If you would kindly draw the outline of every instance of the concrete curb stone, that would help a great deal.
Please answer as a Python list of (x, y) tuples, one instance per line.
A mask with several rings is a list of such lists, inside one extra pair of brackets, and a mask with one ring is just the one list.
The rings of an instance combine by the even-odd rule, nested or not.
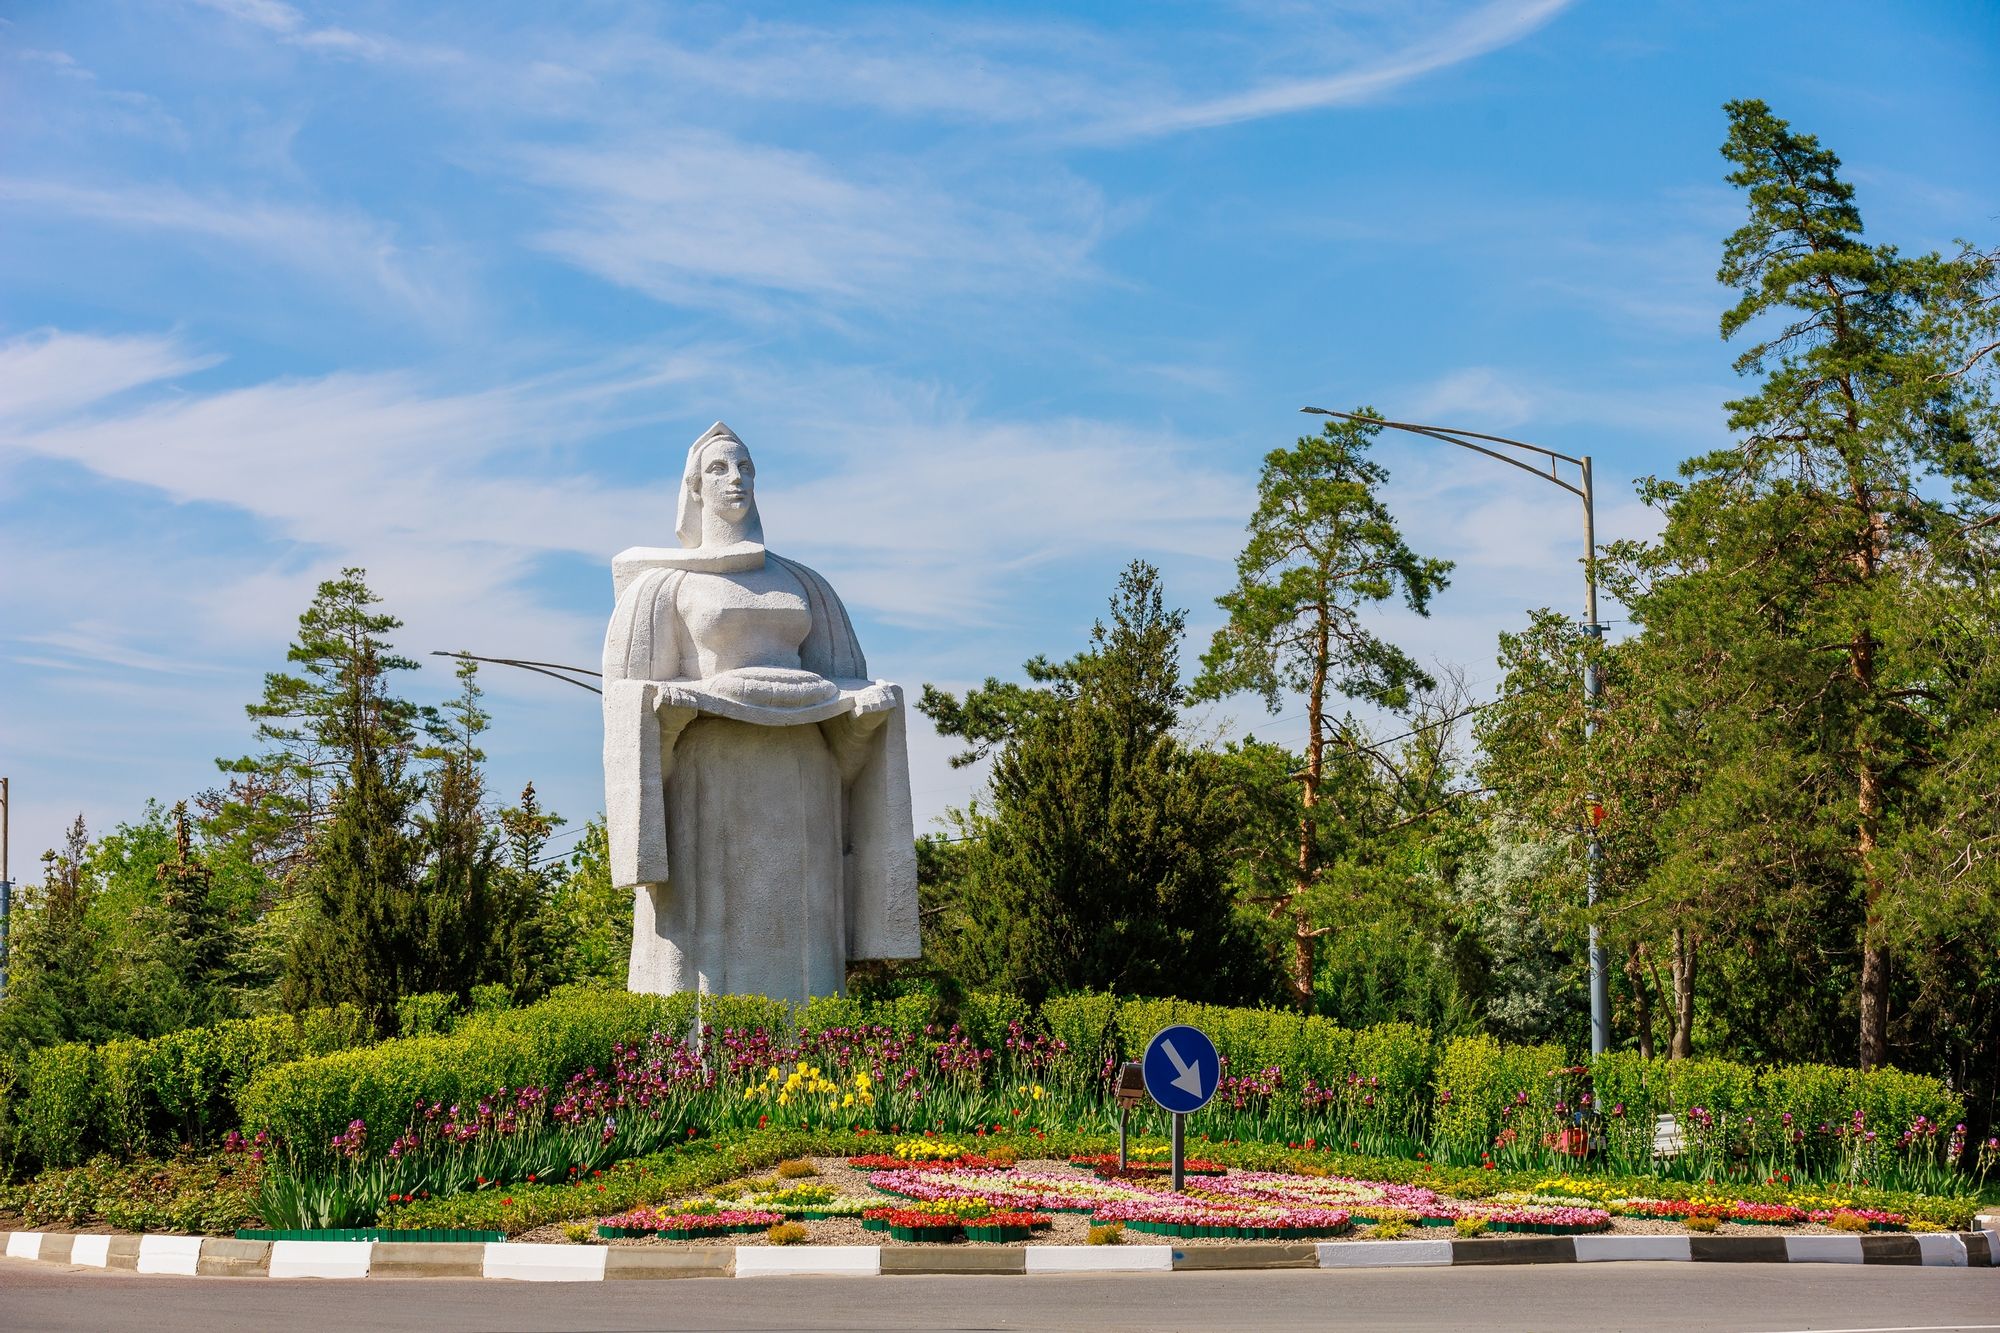
[(268, 1241), (209, 1238), (201, 1243), (196, 1270), (198, 1276), (262, 1277), (270, 1275), (272, 1243)]
[(1438, 1240), (1395, 1240), (1360, 1243), (1321, 1243), (1316, 1247), (1320, 1268), (1447, 1266), (1452, 1263), (1452, 1241)]
[(1912, 1234), (1881, 1234), (1862, 1237), (1862, 1262), (1866, 1264), (1911, 1265), (1921, 1266), (1923, 1262), (1923, 1254), (1919, 1236)]
[(485, 1245), (479, 1242), (375, 1242), (369, 1272), (370, 1278), (485, 1277)]
[(1784, 1236), (1728, 1236), (1695, 1234), (1689, 1237), (1692, 1260), (1699, 1262), (1785, 1263), (1791, 1261)]
[(604, 1280), (639, 1279), (669, 1279), (695, 1277), (734, 1277), (736, 1270), (736, 1247), (717, 1246), (693, 1250), (675, 1250), (640, 1247), (609, 1247), (604, 1272)]
[(1269, 1269), (1316, 1268), (1320, 1266), (1319, 1249), (1315, 1243), (1269, 1243), (1226, 1246), (1195, 1247), (1172, 1250), (1172, 1266), (1175, 1271), (1208, 1271), (1226, 1269)]
[(1451, 1241), (1453, 1265), (1560, 1263), (1575, 1262), (1576, 1255), (1572, 1236), (1542, 1236), (1538, 1237), (1505, 1237), (1489, 1239), (1455, 1239)]
[(1257, 1243), (1179, 1248), (1163, 1245), (902, 1248), (870, 1246), (653, 1248), (549, 1244), (329, 1241), (250, 1241), (198, 1236), (118, 1236), (31, 1232), (0, 1233), (0, 1253), (15, 1259), (181, 1275), (290, 1278), (475, 1278), (557, 1282), (800, 1275), (911, 1275), (1201, 1271), (1654, 1261), (1853, 1264), (1992, 1268), (2000, 1246), (1991, 1230), (1955, 1233), (1877, 1233), (1866, 1235), (1662, 1235), (1481, 1238), (1307, 1244)]
[(103, 1262), (103, 1267), (129, 1271), (138, 1270), (143, 1236), (108, 1236)]
[(1005, 1275), (1024, 1275), (1027, 1270), (1025, 1246), (1001, 1248), (915, 1248), (883, 1247), (880, 1256), (880, 1272), (885, 1275), (970, 1274)]

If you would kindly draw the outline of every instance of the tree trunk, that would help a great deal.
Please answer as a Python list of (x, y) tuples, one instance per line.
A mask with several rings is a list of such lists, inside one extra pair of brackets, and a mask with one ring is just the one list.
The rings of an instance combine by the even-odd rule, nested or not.
[[(1865, 750), (1860, 759), (1857, 786), (1857, 831), (1856, 848), (1865, 896), (1859, 1005), (1858, 1062), (1863, 1071), (1887, 1062), (1888, 952), (1882, 941), (1881, 900), (1883, 885), (1873, 863), (1881, 817), (1880, 777)], [(1872, 688), (1874, 676), (1872, 646), (1865, 636), (1854, 652), (1856, 675), (1864, 680), (1864, 688)]]
[(1309, 929), (1304, 913), (1300, 911), (1294, 914), (1294, 945), (1289, 981), (1293, 999), (1302, 1013), (1311, 1011), (1317, 936)]
[(1650, 994), (1641, 964), (1641, 948), (1635, 944), (1629, 948), (1625, 970), (1633, 997), (1634, 1022), (1638, 1039), (1638, 1053), (1642, 1059), (1650, 1060), (1654, 1057), (1653, 1024)]
[(1293, 999), (1302, 1014), (1311, 1012), (1317, 933), (1309, 927), (1303, 900), (1316, 875), (1316, 809), (1323, 772), (1324, 746), (1324, 704), (1328, 672), (1329, 622), (1324, 604), (1318, 610), (1315, 641), (1316, 657), (1313, 676), (1307, 698), (1308, 726), (1306, 765), (1302, 778), (1301, 811), (1298, 848), (1292, 897), (1293, 909), (1294, 948), (1289, 980)]
[(1674, 1010), (1669, 1059), (1680, 1060), (1690, 1058), (1692, 1053), (1696, 968), (1698, 943), (1692, 932), (1683, 927), (1675, 927), (1672, 933), (1672, 971)]

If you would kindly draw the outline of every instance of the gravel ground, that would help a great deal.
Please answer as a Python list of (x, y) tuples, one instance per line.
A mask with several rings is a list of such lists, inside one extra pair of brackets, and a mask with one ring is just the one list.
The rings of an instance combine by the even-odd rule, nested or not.
[[(970, 1242), (907, 1242), (864, 1228), (858, 1218), (803, 1220), (811, 1244), (929, 1248)], [(898, 1200), (870, 1189), (867, 1172), (850, 1167), (843, 1157), (811, 1158), (819, 1174), (810, 1179), (833, 1187), (843, 1197), (866, 1200), (873, 1204), (892, 1204)], [(654, 1237), (606, 1241), (593, 1235), (588, 1243), (640, 1247), (703, 1248), (719, 1245), (766, 1245), (767, 1237), (760, 1231), (696, 1240), (670, 1240)], [(1085, 1243), (1090, 1226), (1087, 1214), (1051, 1213), (1051, 1228), (1034, 1233), (1027, 1245), (1072, 1245)], [(1686, 1235), (1679, 1223), (1660, 1219), (1614, 1217), (1608, 1235)], [(1838, 1234), (1822, 1224), (1807, 1224), (1780, 1228), (1724, 1223), (1715, 1235)], [(1216, 1238), (1169, 1238), (1128, 1231), (1131, 1243), (1171, 1243), (1180, 1247), (1241, 1244), (1245, 1242)], [(1089, 1178), (1090, 1173), (1060, 1160), (1020, 1161), (1019, 1169)], [(569, 1240), (560, 1223), (512, 1237), (517, 1241), (565, 1243)], [(1450, 1238), (1450, 1228), (1416, 1228), (1408, 1238)], [(1361, 1243), (1370, 1239), (1372, 1228), (1359, 1227), (1341, 1240)], [(703, 1191), (685, 1196), (691, 1200), (709, 1196)]]

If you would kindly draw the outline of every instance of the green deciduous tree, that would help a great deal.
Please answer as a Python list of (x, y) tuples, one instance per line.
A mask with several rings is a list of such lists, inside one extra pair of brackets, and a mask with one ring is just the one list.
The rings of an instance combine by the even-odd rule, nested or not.
[(1407, 708), (1413, 691), (1435, 683), (1413, 658), (1366, 626), (1366, 610), (1395, 598), (1421, 615), (1448, 577), (1450, 562), (1419, 556), (1409, 548), (1378, 493), (1387, 473), (1365, 456), (1379, 425), (1338, 420), (1265, 458), (1247, 544), (1236, 561), (1237, 585), (1217, 600), (1229, 619), (1216, 633), (1189, 696), (1209, 700), (1244, 691), (1260, 695), (1272, 713), (1280, 712), (1287, 693), (1304, 696), (1307, 726), (1289, 882), (1266, 895), (1270, 918), (1289, 923), (1291, 998), (1301, 1009), (1312, 1006), (1317, 941), (1335, 927), (1323, 911), (1320, 828), (1329, 746), (1358, 749), (1353, 722), (1328, 710), (1336, 696), (1392, 710)]

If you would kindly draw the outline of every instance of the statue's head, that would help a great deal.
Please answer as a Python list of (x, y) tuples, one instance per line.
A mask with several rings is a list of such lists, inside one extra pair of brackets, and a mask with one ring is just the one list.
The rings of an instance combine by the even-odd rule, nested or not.
[(718, 421), (693, 443), (688, 454), (678, 506), (676, 532), (683, 548), (748, 541), (762, 543), (762, 532), (754, 492), (755, 467), (745, 444), (724, 424)]

